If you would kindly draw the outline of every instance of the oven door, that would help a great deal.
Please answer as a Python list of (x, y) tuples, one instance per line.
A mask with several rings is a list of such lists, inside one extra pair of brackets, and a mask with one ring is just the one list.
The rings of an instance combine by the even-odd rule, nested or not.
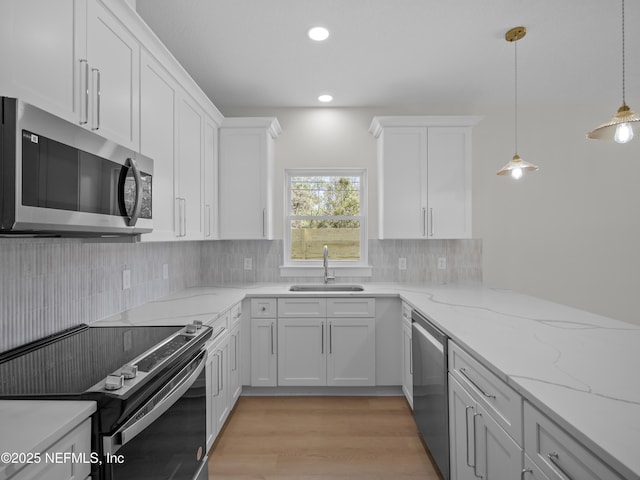
[(161, 390), (157, 392), (113, 434), (103, 437), (102, 441), (104, 450), (103, 462), (106, 480), (132, 480), (204, 480), (208, 479), (206, 449), (206, 394), (205, 361), (207, 353), (203, 350), (173, 377)]

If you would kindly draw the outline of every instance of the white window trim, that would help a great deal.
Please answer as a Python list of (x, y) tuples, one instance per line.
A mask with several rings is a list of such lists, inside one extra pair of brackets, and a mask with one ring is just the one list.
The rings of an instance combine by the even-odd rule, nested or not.
[[(326, 168), (325, 169), (285, 169), (284, 192), (284, 219), (283, 226), (284, 264), (280, 268), (280, 276), (295, 276), (308, 277), (323, 276), (323, 267), (322, 260), (292, 260), (289, 255), (291, 250), (290, 212), (291, 192), (291, 177), (300, 176), (360, 176), (360, 216), (360, 239), (361, 255), (359, 260), (329, 260), (329, 268), (335, 277), (372, 276), (372, 268), (368, 263), (368, 192), (367, 169)], [(349, 219), (354, 217), (344, 217)]]

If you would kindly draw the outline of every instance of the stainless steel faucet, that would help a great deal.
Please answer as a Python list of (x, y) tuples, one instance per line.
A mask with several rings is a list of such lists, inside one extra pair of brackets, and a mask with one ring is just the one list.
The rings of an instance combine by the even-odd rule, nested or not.
[(335, 279), (335, 276), (329, 276), (328, 271), (328, 246), (324, 245), (323, 259), (324, 273), (324, 283), (327, 284)]

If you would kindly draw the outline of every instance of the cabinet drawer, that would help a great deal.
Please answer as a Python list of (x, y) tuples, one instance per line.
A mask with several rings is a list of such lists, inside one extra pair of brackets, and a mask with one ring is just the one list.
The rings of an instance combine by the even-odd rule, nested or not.
[(524, 470), (525, 474), (521, 477), (526, 480), (550, 480), (537, 466), (530, 458), (526, 453), (524, 456)]
[(476, 398), (487, 410), (498, 423), (518, 444), (522, 447), (522, 397), (503, 381), (474, 359), (453, 342), (449, 341), (448, 362), (448, 369), (466, 388), (474, 393)]
[(623, 478), (609, 468), (606, 464), (580, 443), (543, 414), (525, 401), (524, 410), (525, 433), (524, 438), (525, 452), (550, 480), (600, 480), (604, 479), (619, 480)]
[(242, 310), (242, 305), (243, 304), (239, 303), (235, 305), (230, 309), (230, 321), (229, 328), (230, 328), (236, 325), (241, 320)]
[(277, 311), (277, 299), (273, 298), (252, 298), (251, 301), (251, 318), (275, 318)]
[(327, 301), (327, 317), (341, 318), (350, 317), (375, 317), (375, 299), (371, 298), (329, 298)]
[(322, 298), (280, 298), (278, 301), (278, 318), (322, 318), (326, 316), (326, 299)]

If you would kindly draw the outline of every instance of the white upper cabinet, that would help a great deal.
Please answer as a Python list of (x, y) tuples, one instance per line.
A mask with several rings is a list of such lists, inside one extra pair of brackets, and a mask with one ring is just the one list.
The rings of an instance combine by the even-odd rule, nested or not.
[(9, 59), (9, 64), (5, 63), (0, 72), (0, 83), (3, 95), (18, 97), (58, 116), (75, 123), (79, 122), (78, 102), (80, 97), (78, 53), (79, 47), (76, 40), (75, 25), (86, 23), (80, 17), (82, 13), (79, 0), (39, 1), (7, 0), (2, 2), (2, 12), (0, 21), (1, 39), (0, 51), (3, 59)]
[(177, 93), (177, 87), (173, 79), (168, 73), (144, 48), (141, 53), (141, 63), (140, 114), (141, 118), (140, 145), (140, 152), (154, 160), (153, 185), (153, 199), (152, 212), (154, 228), (152, 233), (141, 236), (143, 240), (165, 241), (175, 239), (174, 222), (175, 189), (174, 180), (174, 164), (176, 155), (175, 128), (175, 116)]
[(218, 128), (217, 124), (207, 117), (205, 117), (204, 130), (204, 157), (203, 161), (204, 181), (204, 227), (203, 235), (205, 239), (216, 239), (218, 235), (218, 211), (217, 207), (218, 187)]
[(274, 161), (274, 140), (282, 131), (276, 118), (225, 118), (219, 132), (219, 239), (273, 239), (272, 217)]
[(175, 230), (178, 237), (188, 240), (195, 240), (202, 239), (204, 235), (203, 222), (203, 189), (204, 185), (203, 168), (203, 158), (204, 144), (203, 139), (205, 114), (194, 100), (184, 94), (179, 98), (178, 113), (178, 160), (176, 168), (176, 195), (175, 204), (176, 212), (175, 216), (176, 220)]
[[(88, 0), (87, 8), (86, 55), (79, 52), (81, 93), (80, 98), (81, 123), (86, 121), (90, 128), (105, 137), (135, 150), (139, 150), (139, 69), (140, 47), (138, 41), (112, 13), (98, 0)], [(88, 95), (84, 95), (84, 86), (88, 80)]]
[(369, 130), (378, 140), (379, 210), (379, 239), (471, 238), (471, 127), (479, 121), (480, 117), (439, 117), (425, 116), (395, 117), (375, 117)]

